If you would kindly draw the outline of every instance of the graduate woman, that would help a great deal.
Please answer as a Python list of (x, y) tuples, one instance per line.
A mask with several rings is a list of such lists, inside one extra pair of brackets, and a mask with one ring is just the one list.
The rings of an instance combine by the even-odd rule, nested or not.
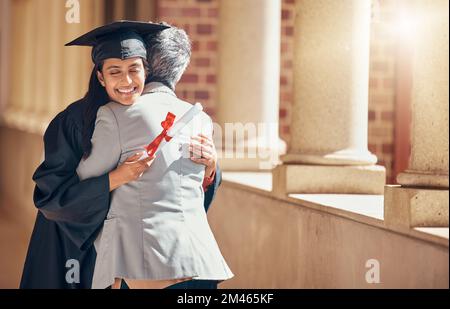
[[(96, 253), (93, 242), (102, 226), (108, 212), (110, 203), (110, 192), (120, 186), (136, 179), (147, 169), (151, 160), (147, 159), (136, 161), (141, 154), (132, 156), (123, 164), (118, 166), (115, 170), (100, 176), (80, 181), (76, 173), (76, 169), (82, 157), (90, 153), (90, 140), (94, 127), (98, 108), (110, 101), (105, 91), (98, 91), (99, 87), (97, 76), (98, 66), (95, 66), (91, 75), (89, 90), (84, 98), (70, 105), (52, 120), (44, 135), (45, 158), (32, 177), (35, 182), (34, 202), (38, 210), (35, 226), (31, 237), (20, 286), (22, 288), (90, 288), (96, 257)], [(112, 35), (110, 41), (90, 42), (86, 45), (94, 45), (92, 56), (94, 63), (99, 64), (98, 57), (126, 59), (140, 55), (140, 45), (132, 38)], [(127, 28), (142, 36), (160, 31), (168, 27), (158, 24), (135, 22), (116, 22), (107, 27), (109, 34), (122, 33), (123, 28)], [(217, 167), (214, 179), (205, 194), (204, 207), (208, 208), (220, 183), (220, 172)], [(208, 282), (194, 282), (197, 288), (214, 287), (214, 283)], [(94, 30), (105, 34), (105, 26)], [(183, 287), (188, 288), (193, 287), (187, 282)]]

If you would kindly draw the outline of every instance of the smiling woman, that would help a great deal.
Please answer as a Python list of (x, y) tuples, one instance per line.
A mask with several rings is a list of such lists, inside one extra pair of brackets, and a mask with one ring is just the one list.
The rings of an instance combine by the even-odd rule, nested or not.
[(113, 58), (106, 59), (99, 67), (99, 71), (97, 71), (97, 76), (101, 84), (105, 88), (108, 95), (111, 100), (118, 102), (124, 105), (130, 105), (140, 96), (143, 91), (148, 71), (147, 60), (137, 57), (124, 60)]
[[(163, 29), (167, 29), (167, 26), (142, 22), (138, 22), (123, 21), (106, 25), (95, 29), (66, 44), (66, 46), (92, 46), (92, 51), (91, 56), (95, 66), (92, 72), (88, 92), (85, 97), (86, 105), (84, 116), (82, 133), (83, 137), (83, 150), (85, 159), (89, 155), (92, 147), (90, 139), (94, 128), (94, 123), (99, 107), (111, 100), (128, 105), (142, 93), (147, 70), (145, 69), (144, 62), (147, 54), (146, 50), (146, 46), (142, 37)], [(124, 90), (133, 92), (132, 88), (136, 88), (135, 93), (124, 93)]]
[[(53, 119), (48, 127), (44, 136), (45, 158), (32, 177), (36, 184), (34, 195), (34, 202), (39, 211), (29, 245), (20, 286), (24, 288), (90, 288), (95, 257), (95, 250), (92, 245), (96, 234), (103, 223), (109, 207), (109, 191), (137, 178), (148, 166), (148, 160), (135, 161), (139, 158), (133, 155), (125, 163), (111, 171), (98, 177), (80, 181), (75, 171), (83, 155), (88, 155), (91, 135), (94, 127), (97, 109), (110, 100), (105, 90), (99, 82), (97, 75), (98, 65), (109, 58), (121, 57), (123, 48), (127, 50), (126, 59), (140, 57), (145, 60), (146, 54), (145, 46), (137, 34), (133, 33), (127, 37), (121, 37), (129, 44), (122, 44), (119, 49), (108, 40), (102, 41), (104, 49), (93, 49), (92, 57), (96, 66), (92, 72), (88, 94), (82, 99), (72, 104)], [(80, 264), (80, 282), (66, 282), (65, 264), (68, 259), (76, 259)], [(157, 32), (167, 27), (148, 23), (138, 23), (138, 27), (147, 29), (147, 33)], [(85, 45), (97, 43), (98, 33), (94, 31), (93, 41), (83, 37), (81, 41), (70, 42)], [(119, 27), (130, 27), (130, 23), (119, 23)], [(85, 116), (90, 110), (92, 118)], [(42, 274), (42, 269), (46, 269), (46, 275)], [(52, 276), (47, 273), (51, 268)]]

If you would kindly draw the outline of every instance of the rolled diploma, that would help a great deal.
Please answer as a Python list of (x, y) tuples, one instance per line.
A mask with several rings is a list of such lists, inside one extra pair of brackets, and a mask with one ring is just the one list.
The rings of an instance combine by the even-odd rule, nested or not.
[(169, 130), (167, 134), (168, 136), (173, 137), (181, 130), (199, 113), (204, 109), (200, 103), (195, 103), (180, 119), (173, 124), (173, 125)]
[[(201, 104), (197, 102), (177, 121), (174, 123), (172, 127), (168, 130), (167, 135), (173, 138), (174, 137), (191, 121), (193, 120), (193, 118), (203, 110), (203, 108)], [(157, 153), (168, 143), (164, 140), (163, 140), (155, 153), (155, 157), (156, 157)]]

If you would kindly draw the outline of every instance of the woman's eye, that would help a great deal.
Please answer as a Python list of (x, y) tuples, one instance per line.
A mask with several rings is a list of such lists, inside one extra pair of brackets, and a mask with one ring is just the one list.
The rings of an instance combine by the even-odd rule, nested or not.
[(134, 70), (130, 70), (130, 72), (135, 73), (139, 73), (140, 71), (140, 69), (132, 69)]
[(121, 73), (118, 71), (113, 71), (109, 74), (113, 75), (117, 75)]

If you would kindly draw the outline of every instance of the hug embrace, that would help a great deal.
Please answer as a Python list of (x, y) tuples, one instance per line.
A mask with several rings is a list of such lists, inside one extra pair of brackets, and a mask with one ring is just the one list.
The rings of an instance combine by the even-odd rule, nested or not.
[[(183, 30), (164, 24), (127, 21), (119, 21), (95, 29), (65, 45), (92, 46), (92, 58), (94, 65), (87, 94), (55, 117), (50, 124), (44, 136), (45, 158), (32, 177), (36, 184), (34, 198), (38, 212), (28, 251), (21, 282), (21, 288), (216, 288), (218, 283), (234, 277), (222, 255), (207, 221), (206, 213), (221, 182), (221, 175), (212, 138), (213, 130), (211, 118), (199, 108), (176, 97), (175, 87), (190, 62), (191, 50), (189, 38)], [(67, 282), (65, 265), (68, 259), (76, 259), (80, 266), (79, 281)]]

